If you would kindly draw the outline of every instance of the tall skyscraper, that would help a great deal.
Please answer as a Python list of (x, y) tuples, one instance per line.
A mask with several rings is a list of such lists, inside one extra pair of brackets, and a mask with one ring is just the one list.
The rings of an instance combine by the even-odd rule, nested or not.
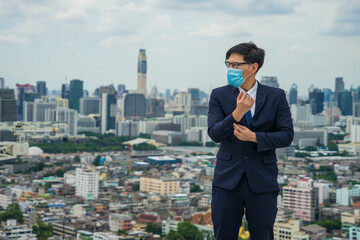
[(44, 81), (37, 81), (37, 93), (41, 96), (46, 96), (46, 82)]
[(127, 93), (124, 97), (123, 101), (121, 102), (123, 103), (122, 112), (123, 120), (128, 119), (138, 118), (142, 118), (146, 117), (146, 100), (143, 94), (135, 93)]
[(100, 111), (101, 123), (100, 129), (101, 133), (106, 133), (104, 132), (110, 129), (115, 129), (115, 120), (117, 112), (117, 106), (116, 95), (112, 94), (104, 93), (102, 93), (101, 98), (101, 107)]
[(312, 114), (315, 114), (320, 113), (323, 111), (324, 107), (324, 94), (320, 89), (316, 88), (311, 88), (313, 89), (309, 89), (309, 102), (312, 110)]
[(62, 83), (61, 92), (61, 98), (65, 99), (69, 99), (70, 97), (70, 88), (69, 84), (65, 83), (63, 85)]
[(338, 97), (339, 93), (343, 91), (344, 89), (344, 82), (342, 77), (337, 77), (335, 80), (335, 100), (338, 101)]
[(279, 84), (276, 76), (263, 76), (261, 79), (261, 83), (268, 86), (279, 88)]
[(291, 86), (289, 93), (290, 97), (289, 95), (289, 102), (290, 106), (292, 104), (297, 104), (297, 100), (298, 92), (297, 86), (294, 82)]
[(12, 121), (16, 121), (16, 101), (13, 89), (0, 89), (0, 122)]
[(164, 99), (159, 99), (151, 98), (146, 100), (146, 117), (149, 118), (163, 117), (165, 116), (164, 107)]
[(100, 107), (100, 98), (98, 97), (84, 97), (80, 99), (80, 109), (79, 113), (85, 115), (93, 114), (97, 114), (101, 111), (99, 111)]
[(17, 109), (17, 120), (22, 121), (23, 119), (23, 102), (25, 101), (32, 102), (36, 99), (41, 97), (39, 95), (36, 91), (35, 93), (35, 88), (33, 85), (29, 84), (16, 84), (16, 89)]
[(352, 115), (352, 95), (351, 91), (347, 90), (342, 90), (344, 91), (339, 92), (338, 97), (338, 106), (340, 110), (342, 115)]
[(147, 97), (146, 75), (147, 71), (147, 62), (145, 53), (145, 49), (141, 49), (139, 50), (138, 61), (138, 71), (137, 78), (138, 76), (137, 83), (137, 93), (141, 93), (144, 94), (145, 98)]
[(69, 104), (69, 108), (79, 111), (80, 99), (81, 98), (83, 97), (83, 81), (78, 79), (74, 79), (70, 81), (70, 95)]
[(360, 85), (354, 92), (353, 90), (352, 97), (352, 115), (355, 117), (360, 117)]

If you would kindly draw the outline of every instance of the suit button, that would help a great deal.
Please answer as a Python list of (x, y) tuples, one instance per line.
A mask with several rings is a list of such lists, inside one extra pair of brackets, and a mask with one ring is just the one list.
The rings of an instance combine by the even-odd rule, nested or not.
[(225, 131), (229, 130), (229, 127), (227, 127), (226, 126)]
[(243, 157), (246, 159), (248, 159), (248, 156)]

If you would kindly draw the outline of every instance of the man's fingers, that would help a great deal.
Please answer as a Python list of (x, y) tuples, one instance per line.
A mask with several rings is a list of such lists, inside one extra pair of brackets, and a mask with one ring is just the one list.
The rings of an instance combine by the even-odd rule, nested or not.
[(244, 92), (242, 90), (238, 95), (237, 99), (240, 100), (241, 99)]

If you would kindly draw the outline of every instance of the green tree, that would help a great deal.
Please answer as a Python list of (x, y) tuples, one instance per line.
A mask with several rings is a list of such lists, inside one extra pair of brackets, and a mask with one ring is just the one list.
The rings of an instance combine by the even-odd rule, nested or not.
[(33, 231), (36, 235), (38, 240), (47, 240), (48, 238), (53, 236), (52, 229), (52, 225), (44, 222), (42, 221), (38, 221), (33, 227)]
[(120, 229), (117, 231), (117, 235), (120, 235), (118, 236), (123, 235), (128, 235), (127, 230), (124, 230)]
[(166, 239), (171, 240), (184, 240), (184, 238), (177, 232), (173, 230), (169, 230), (171, 231), (166, 235)]
[(182, 236), (184, 240), (203, 240), (203, 233), (198, 230), (196, 226), (187, 221), (185, 221), (178, 224), (178, 228), (177, 232)]
[(162, 231), (162, 230), (161, 226), (158, 226), (157, 224), (150, 222), (149, 222), (146, 227), (145, 231), (147, 232), (151, 232), (152, 233), (161, 235)]
[(100, 160), (101, 156), (99, 155), (97, 155), (94, 160), (93, 163), (94, 166), (99, 166), (100, 164)]
[(331, 141), (327, 144), (329, 145), (327, 146), (329, 151), (338, 151), (338, 147), (337, 144)]
[(6, 221), (9, 219), (16, 219), (18, 223), (23, 223), (24, 221), (23, 216), (18, 203), (11, 203), (13, 204), (9, 204), (5, 212), (1, 213), (0, 214), (0, 221)]
[(140, 187), (139, 189), (139, 183), (135, 184), (133, 187), (133, 191), (139, 191)]
[(80, 163), (81, 161), (80, 156), (76, 155), (75, 157), (74, 155), (73, 161), (76, 163)]
[(331, 220), (326, 220), (322, 221), (319, 221), (314, 223), (325, 228), (328, 230), (341, 229), (341, 220), (329, 221)]
[(203, 191), (200, 187), (199, 185), (194, 185), (190, 190), (190, 192), (202, 192)]

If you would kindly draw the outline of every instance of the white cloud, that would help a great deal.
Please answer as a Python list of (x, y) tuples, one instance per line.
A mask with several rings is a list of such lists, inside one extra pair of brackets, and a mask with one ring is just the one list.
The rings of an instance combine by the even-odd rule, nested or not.
[(29, 39), (20, 37), (13, 35), (0, 35), (0, 42), (10, 43), (21, 44), (26, 44), (32, 42)]
[(324, 33), (334, 35), (343, 35), (347, 36), (360, 35), (360, 1), (356, 0), (345, 0), (340, 2), (339, 6), (332, 12), (329, 13), (326, 18), (323, 25), (325, 30), (324, 29)]
[(319, 47), (306, 47), (302, 45), (294, 45), (288, 48), (289, 51), (302, 52), (316, 52), (323, 51), (323, 48)]
[(85, 19), (88, 15), (83, 9), (77, 8), (69, 8), (67, 11), (57, 12), (55, 16), (56, 21), (57, 20), (69, 22), (74, 22), (85, 21)]
[(197, 31), (191, 32), (188, 34), (190, 37), (209, 38), (222, 38), (229, 37), (246, 36), (250, 35), (250, 34), (242, 29), (239, 25), (228, 23), (211, 23), (198, 29)]

